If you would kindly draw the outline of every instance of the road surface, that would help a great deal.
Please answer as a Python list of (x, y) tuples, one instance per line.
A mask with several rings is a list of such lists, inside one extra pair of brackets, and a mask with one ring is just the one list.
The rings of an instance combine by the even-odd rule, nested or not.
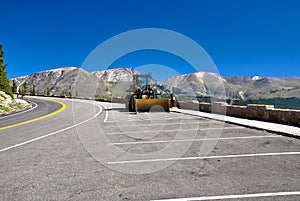
[[(30, 111), (0, 120), (0, 127), (5, 127), (9, 125), (17, 125), (0, 131), (0, 200), (161, 200), (165, 199), (196, 200), (300, 200), (300, 140), (231, 124), (218, 122), (203, 118), (175, 113), (150, 113), (132, 114), (125, 111), (121, 105), (79, 100), (55, 99), (65, 104), (67, 107), (54, 115), (48, 115), (62, 108), (62, 104), (45, 100), (32, 99), (38, 106)], [(31, 119), (37, 120), (21, 125), (17, 124)], [(42, 116), (46, 118), (36, 119)]]

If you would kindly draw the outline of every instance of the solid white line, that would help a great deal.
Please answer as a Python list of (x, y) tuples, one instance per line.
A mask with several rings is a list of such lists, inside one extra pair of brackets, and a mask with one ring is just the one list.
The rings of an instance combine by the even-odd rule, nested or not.
[(26, 113), (35, 109), (38, 105), (37, 103), (33, 102), (34, 103), (34, 107), (31, 108), (27, 110), (13, 114), (2, 117), (0, 119), (2, 119), (10, 117), (15, 116)]
[(195, 129), (187, 129), (181, 130), (177, 129), (169, 130), (159, 130), (143, 131), (127, 132), (119, 133), (113, 132), (115, 133), (108, 133), (105, 135), (125, 135), (130, 134), (145, 133), (162, 132), (162, 133), (165, 132), (183, 132), (194, 131), (198, 131), (215, 130), (220, 130), (241, 129), (245, 129), (245, 128), (240, 126), (238, 127), (229, 127), (215, 128), (211, 128)]
[[(105, 115), (104, 123), (107, 121), (108, 117), (108, 110), (106, 110)], [(105, 109), (106, 109), (106, 108), (105, 107)]]
[[(154, 120), (150, 118), (148, 119), (139, 119), (139, 117), (135, 117), (129, 116), (129, 117), (121, 119), (121, 118), (116, 119), (118, 120), (110, 121), (106, 121), (106, 123), (113, 123), (120, 122), (124, 123), (129, 122), (139, 122), (150, 121)], [(165, 120), (174, 120), (178, 119), (185, 120), (189, 120), (193, 119), (197, 120), (198, 118), (192, 117), (194, 118), (156, 118), (155, 121), (157, 121), (161, 119), (162, 121)], [(206, 121), (209, 122), (218, 122), (220, 121), (208, 120)], [(202, 119), (198, 119), (200, 120), (202, 120)], [(129, 120), (127, 119), (130, 118)], [(205, 118), (204, 120), (206, 120)]]
[(32, 139), (24, 142), (20, 143), (4, 148), (0, 150), (0, 153), (11, 149), (25, 145), (45, 138), (62, 132), (68, 130), (85, 123), (97, 117), (102, 111), (102, 107), (97, 105), (100, 109), (97, 114), (96, 114), (92, 117), (88, 119), (71, 126), (65, 128), (48, 134)]
[(127, 125), (122, 125), (110, 126), (106, 126), (106, 128), (125, 127), (129, 127), (144, 126), (144, 125), (147, 126), (152, 126), (167, 125), (176, 125), (185, 124), (183, 125), (192, 124), (210, 124), (210, 122), (202, 121), (200, 122), (182, 122), (166, 123), (159, 123), (143, 124)]
[(296, 191), (292, 192), (283, 192), (265, 193), (248, 194), (232, 195), (214, 196), (199, 197), (187, 198), (169, 199), (155, 200), (151, 200), (154, 201), (193, 201), (212, 200), (219, 200), (230, 199), (249, 198), (265, 197), (282, 196), (287, 196), (300, 195), (300, 191)]
[(98, 105), (102, 106), (105, 110), (105, 117), (103, 122), (106, 123), (108, 119), (108, 109), (112, 109), (111, 108), (107, 108), (104, 104), (99, 103)]
[(237, 137), (219, 138), (211, 138), (193, 139), (176, 140), (156, 141), (140, 141), (128, 142), (112, 143), (108, 144), (111, 145), (122, 145), (139, 144), (147, 144), (164, 143), (168, 143), (185, 142), (189, 142), (206, 141), (223, 140), (228, 140), (243, 139), (247, 139), (264, 138), (280, 138), (284, 136), (276, 135), (272, 135), (274, 136), (253, 136)]
[(299, 155), (300, 153), (300, 152), (283, 152), (279, 153), (265, 153), (249, 154), (231, 155), (212, 156), (196, 157), (192, 157), (174, 158), (169, 158), (153, 159), (135, 160), (124, 161), (120, 161), (108, 162), (108, 164), (124, 164), (135, 163), (154, 162), (175, 161), (186, 160), (194, 160), (211, 159), (230, 158), (249, 157), (267, 156), (271, 156), (290, 155)]

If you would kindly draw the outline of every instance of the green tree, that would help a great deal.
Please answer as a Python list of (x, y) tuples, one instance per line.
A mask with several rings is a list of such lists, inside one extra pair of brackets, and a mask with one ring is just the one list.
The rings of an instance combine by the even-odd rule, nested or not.
[(51, 88), (47, 87), (46, 95), (49, 96), (50, 96), (50, 89)]
[(30, 89), (30, 95), (34, 96), (35, 94), (36, 96), (36, 92), (35, 85), (32, 85)]
[(13, 80), (12, 89), (12, 93), (17, 93), (17, 87), (18, 89), (17, 84), (15, 79)]
[(31, 86), (30, 89), (30, 95), (33, 95), (33, 86)]
[(33, 95), (36, 95), (37, 93), (37, 91), (34, 84), (33, 87)]
[(23, 88), (21, 93), (22, 95), (26, 95), (28, 92), (28, 85), (26, 81), (23, 83)]
[(0, 90), (3, 91), (8, 94), (12, 97), (13, 97), (12, 92), (11, 85), (10, 87), (10, 82), (7, 76), (6, 68), (6, 64), (4, 64), (4, 53), (2, 49), (2, 44), (0, 44)]
[(64, 94), (62, 90), (60, 93), (60, 97), (63, 98), (64, 96)]
[(72, 88), (70, 84), (69, 86), (69, 90), (68, 94), (71, 99), (72, 97)]

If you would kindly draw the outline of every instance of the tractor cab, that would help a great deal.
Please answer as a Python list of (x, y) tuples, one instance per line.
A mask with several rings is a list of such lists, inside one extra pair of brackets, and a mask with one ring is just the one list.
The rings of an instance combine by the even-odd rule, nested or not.
[(160, 93), (158, 91), (153, 84), (152, 86), (151, 83), (151, 75), (149, 74), (134, 74), (133, 77), (132, 85), (131, 85), (129, 90), (129, 94), (125, 99), (125, 104), (126, 108), (128, 108), (130, 112), (134, 112), (143, 111), (143, 112), (148, 111), (154, 106), (159, 106), (165, 110), (165, 111), (169, 111), (169, 99), (163, 98), (159, 98)]

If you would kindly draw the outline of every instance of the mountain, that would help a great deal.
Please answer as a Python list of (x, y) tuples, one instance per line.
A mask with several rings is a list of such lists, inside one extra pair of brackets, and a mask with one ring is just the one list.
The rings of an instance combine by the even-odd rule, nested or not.
[[(160, 84), (162, 88), (166, 89), (176, 94), (183, 99), (198, 98), (203, 98), (212, 97), (220, 99), (228, 99), (234, 102), (264, 99), (266, 100), (279, 98), (283, 99), (294, 98), (300, 98), (300, 77), (292, 77), (286, 78), (257, 76), (249, 77), (223, 77), (213, 73), (205, 72), (197, 72), (195, 73), (180, 75), (171, 77), (164, 82)], [(132, 68), (118, 68), (92, 72), (88, 72), (80, 68), (74, 67), (65, 67), (36, 73), (26, 76), (14, 78), (20, 87), (26, 81), (29, 86), (35, 86), (38, 94), (44, 94), (48, 87), (51, 93), (57, 96), (62, 95), (66, 96), (89, 97), (93, 98), (95, 97), (108, 99), (112, 96), (117, 97), (122, 97), (126, 95), (126, 91), (129, 87), (134, 73), (141, 73)], [(153, 77), (151, 82), (157, 85), (158, 83)]]
[(98, 82), (97, 78), (93, 75), (82, 69), (75, 67), (66, 67), (64, 68), (60, 68), (36, 73), (26, 76), (14, 78), (17, 82), (20, 87), (25, 81), (26, 81), (29, 86), (35, 86), (38, 94), (43, 94), (49, 89), (51, 94), (58, 96), (62, 94), (65, 95), (69, 95), (76, 91), (85, 92), (85, 94), (80, 95), (85, 96), (88, 92), (89, 86), (94, 86)]
[(226, 98), (230, 102), (243, 102), (244, 104), (251, 103), (265, 103), (279, 105), (282, 107), (286, 104), (286, 108), (294, 108), (293, 106), (295, 102), (300, 100), (300, 77), (291, 77), (287, 78), (258, 76), (248, 77), (223, 77), (213, 73), (201, 72), (171, 77), (162, 84), (168, 89), (169, 89), (180, 97), (184, 97), (195, 96), (199, 99), (207, 97), (212, 97), (222, 99)]
[[(281, 78), (277, 77), (264, 77), (260, 76), (246, 77), (223, 77), (213, 73), (201, 72), (171, 77), (162, 84), (168, 89), (172, 89), (179, 94), (191, 94), (195, 94), (203, 96), (216, 95), (221, 94), (213, 90), (218, 90), (218, 88), (221, 92), (224, 87), (227, 97), (244, 99), (245, 100), (249, 99), (266, 98), (282, 97), (283, 98), (296, 97), (300, 97), (300, 78), (298, 77)], [(211, 90), (206, 89), (210, 86)]]
[(121, 80), (131, 81), (133, 73), (139, 73), (138, 71), (133, 68), (117, 68), (113, 69), (98, 71), (93, 72), (91, 73), (99, 79), (108, 82), (115, 83)]
[(181, 75), (171, 77), (164, 82), (163, 85), (166, 88), (170, 90), (174, 93), (179, 95), (192, 96), (207, 96), (211, 95), (216, 96), (222, 96), (222, 95), (224, 91), (223, 83), (224, 79), (216, 74), (212, 73), (204, 72), (196, 72), (196, 73)]
[[(26, 80), (29, 87), (35, 86), (37, 94), (41, 95), (46, 93), (49, 89), (51, 95), (60, 96), (69, 96), (84, 97), (95, 98), (93, 97), (109, 99), (112, 95), (112, 93), (120, 93), (116, 91), (122, 90), (123, 93), (125, 93), (132, 81), (133, 73), (141, 73), (133, 68), (119, 68), (92, 72), (88, 72), (80, 68), (74, 67), (64, 67), (35, 73), (30, 75), (21, 77), (13, 78), (17, 83), (20, 88)], [(118, 90), (113, 90), (118, 83)], [(158, 82), (152, 78), (153, 84)], [(120, 89), (121, 84), (122, 88)]]
[(237, 92), (243, 100), (257, 99), (267, 99), (279, 97), (282, 98), (300, 97), (300, 77), (290, 77), (288, 78), (272, 77), (254, 76), (252, 77), (224, 77), (224, 78), (229, 86), (226, 91)]

